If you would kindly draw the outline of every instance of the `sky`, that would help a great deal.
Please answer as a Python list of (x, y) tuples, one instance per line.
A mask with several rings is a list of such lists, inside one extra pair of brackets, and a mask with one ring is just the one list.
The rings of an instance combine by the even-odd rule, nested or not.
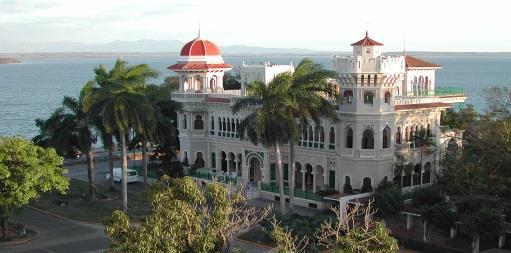
[(503, 0), (459, 0), (374, 0), (352, 1), (328, 0), (179, 0), (27, 0), (0, 0), (0, 41), (39, 42), (67, 41), (93, 43), (103, 43), (119, 40), (155, 39), (160, 40), (172, 39), (187, 41), (195, 38), (200, 24), (202, 36), (220, 45), (244, 45), (265, 47), (300, 48), (328, 51), (347, 51), (351, 49), (349, 44), (362, 38), (367, 27), (372, 38), (385, 44), (386, 51), (401, 51), (405, 46), (407, 51), (511, 51), (511, 2)]

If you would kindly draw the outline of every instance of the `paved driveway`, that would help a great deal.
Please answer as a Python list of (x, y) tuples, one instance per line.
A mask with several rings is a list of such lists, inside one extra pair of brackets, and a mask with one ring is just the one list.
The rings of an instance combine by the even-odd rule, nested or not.
[(85, 224), (55, 217), (51, 215), (28, 208), (26, 208), (12, 219), (28, 225), (30, 227), (35, 229), (40, 233), (40, 237), (26, 244), (9, 246), (0, 246), (0, 252), (27, 253), (65, 253), (74, 252), (78, 253), (91, 252), (103, 252), (109, 244), (103, 231), (103, 227), (98, 225), (89, 224)]

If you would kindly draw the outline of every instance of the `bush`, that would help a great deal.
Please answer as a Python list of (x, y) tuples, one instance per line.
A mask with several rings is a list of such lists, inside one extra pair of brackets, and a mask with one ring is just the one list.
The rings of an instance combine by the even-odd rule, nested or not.
[(386, 181), (382, 181), (378, 186), (375, 191), (374, 196), (374, 204), (377, 209), (376, 215), (380, 218), (384, 219), (387, 218), (395, 218), (399, 217), (400, 212), (403, 208), (403, 196), (400, 188), (393, 183)]
[(436, 204), (441, 202), (443, 199), (440, 188), (434, 185), (432, 186), (426, 187), (414, 190), (412, 193), (412, 205), (416, 207), (423, 206), (432, 206)]
[(468, 232), (474, 233), (474, 232), (479, 234), (481, 238), (486, 239), (494, 239), (498, 237), (501, 233), (503, 231), (502, 214), (499, 210), (495, 209), (486, 208), (482, 208), (477, 211), (466, 216), (463, 223)]
[(420, 213), (423, 219), (429, 223), (439, 228), (447, 230), (454, 226), (454, 225), (457, 220), (457, 216), (454, 205), (451, 203), (445, 202), (441, 202), (431, 206), (427, 205), (420, 208)]

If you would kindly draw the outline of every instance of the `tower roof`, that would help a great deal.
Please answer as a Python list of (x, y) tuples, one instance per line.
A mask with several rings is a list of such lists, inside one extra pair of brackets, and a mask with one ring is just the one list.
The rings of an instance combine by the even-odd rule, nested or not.
[(217, 45), (216, 45), (212, 42), (208, 40), (200, 39), (202, 38), (198, 37), (197, 38), (185, 44), (181, 50), (180, 55), (181, 56), (219, 56), (221, 55), (220, 50)]
[(363, 39), (351, 44), (351, 46), (383, 46), (383, 44), (372, 39), (368, 36), (368, 32), (366, 31), (365, 37)]

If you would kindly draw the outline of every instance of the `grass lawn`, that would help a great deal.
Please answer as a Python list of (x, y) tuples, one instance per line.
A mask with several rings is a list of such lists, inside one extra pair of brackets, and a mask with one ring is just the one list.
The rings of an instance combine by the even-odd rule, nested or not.
[[(66, 195), (61, 195), (57, 193), (46, 193), (41, 195), (40, 199), (34, 201), (29, 205), (64, 217), (75, 220), (103, 223), (106, 219), (110, 217), (113, 211), (122, 209), (122, 200), (120, 191), (112, 192), (108, 192), (108, 187), (100, 185), (96, 185), (97, 189), (97, 200), (90, 202), (88, 196), (88, 183), (77, 179), (70, 179), (70, 186)], [(140, 194), (128, 192), (128, 212), (131, 218), (135, 220), (140, 220), (150, 213), (150, 206), (140, 198)], [(59, 205), (63, 202), (67, 202), (67, 205)]]

